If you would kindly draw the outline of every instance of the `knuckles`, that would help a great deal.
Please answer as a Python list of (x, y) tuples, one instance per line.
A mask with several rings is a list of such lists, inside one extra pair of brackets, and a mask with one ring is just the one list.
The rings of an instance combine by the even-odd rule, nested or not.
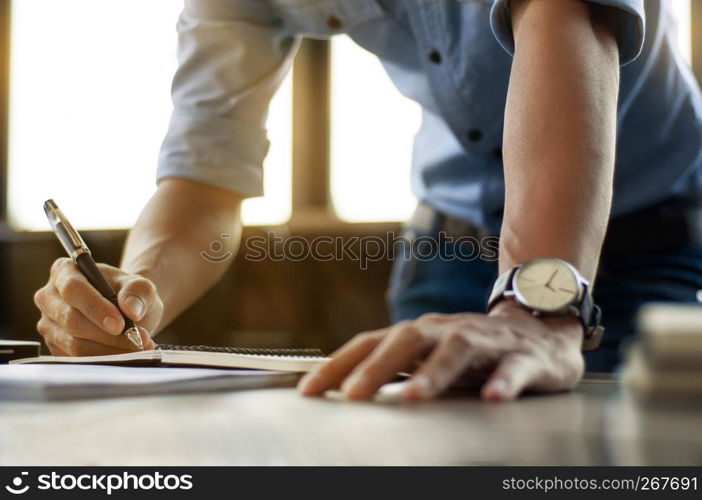
[(400, 337), (411, 342), (424, 342), (424, 335), (422, 331), (419, 327), (417, 323), (412, 321), (403, 321), (405, 322), (398, 323), (395, 328), (393, 334), (395, 336)]
[(378, 342), (379, 337), (377, 333), (373, 332), (363, 332), (356, 335), (353, 339), (353, 343), (360, 345), (366, 345), (370, 346)]
[(156, 288), (154, 284), (150, 280), (141, 277), (137, 277), (130, 281), (125, 287), (131, 293), (137, 294), (138, 296), (155, 297), (156, 295)]
[(84, 356), (90, 354), (86, 349), (86, 343), (81, 340), (71, 336), (63, 336), (60, 343), (60, 347), (64, 352), (70, 356)]
[(466, 333), (459, 330), (454, 329), (449, 332), (444, 338), (443, 342), (453, 351), (465, 351), (473, 346), (473, 342), (469, 334)]
[(61, 277), (56, 280), (56, 287), (59, 293), (67, 302), (71, 302), (71, 299), (75, 297), (77, 292), (84, 286), (84, 283), (79, 279), (75, 273), (73, 273)]
[(435, 323), (444, 319), (449, 315), (437, 313), (425, 313), (415, 320), (420, 323)]
[(53, 278), (59, 275), (66, 265), (72, 261), (68, 257), (63, 257), (55, 260), (52, 265), (50, 269), (50, 276)]
[(38, 321), (36, 325), (36, 329), (39, 334), (43, 337), (45, 337), (49, 332), (49, 326), (44, 318), (45, 317), (41, 317)]
[(35, 305), (41, 310), (42, 307), (44, 303), (46, 290), (45, 292), (45, 287), (42, 287), (35, 292), (33, 296), (33, 300)]
[(59, 313), (59, 324), (66, 330), (70, 333), (77, 332), (80, 326), (81, 320), (81, 316), (79, 312), (72, 308), (67, 307)]
[(81, 344), (78, 340), (73, 337), (67, 337), (65, 344), (64, 349), (66, 353), (72, 356), (78, 356), (85, 355), (82, 348), (81, 349)]

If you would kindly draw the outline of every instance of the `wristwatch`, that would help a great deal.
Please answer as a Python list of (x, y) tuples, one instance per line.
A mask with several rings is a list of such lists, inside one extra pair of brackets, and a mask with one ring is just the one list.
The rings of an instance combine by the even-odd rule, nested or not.
[(557, 258), (537, 258), (517, 266), (501, 275), (496, 281), (488, 302), (488, 312), (499, 302), (509, 297), (536, 316), (549, 316), (574, 315), (580, 320), (584, 330), (582, 351), (596, 350), (600, 342), (604, 329), (601, 324), (601, 310), (594, 302), (589, 289), (591, 284), (580, 275), (576, 268), (567, 262)]

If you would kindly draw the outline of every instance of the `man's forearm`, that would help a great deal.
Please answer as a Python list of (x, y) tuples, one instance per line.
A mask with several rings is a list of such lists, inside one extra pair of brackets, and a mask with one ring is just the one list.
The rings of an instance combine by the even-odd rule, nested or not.
[(127, 272), (144, 276), (154, 283), (165, 308), (163, 317), (157, 331), (169, 323), (221, 278), (232, 259), (220, 263), (202, 258), (201, 251), (209, 251), (212, 241), (220, 241), (222, 245), (219, 255), (236, 254), (241, 231), (239, 214), (240, 198), (228, 192), (181, 179), (167, 179), (161, 183), (157, 191), (142, 212), (127, 241), (121, 266)]
[(506, 197), (500, 249), (500, 271), (505, 271), (515, 265), (536, 257), (560, 257), (572, 263), (590, 280), (594, 279), (610, 210), (613, 178), (619, 69), (618, 51), (613, 31), (598, 11), (579, 0), (521, 0), (512, 2), (513, 26), (516, 47), (505, 113), (504, 158)]

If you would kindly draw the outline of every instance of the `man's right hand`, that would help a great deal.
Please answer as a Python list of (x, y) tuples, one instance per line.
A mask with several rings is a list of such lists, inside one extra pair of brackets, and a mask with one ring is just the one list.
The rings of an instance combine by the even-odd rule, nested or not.
[[(34, 294), (34, 300), (41, 313), (41, 317), (37, 324), (37, 330), (43, 337), (52, 354), (67, 356), (84, 356), (112, 354), (135, 350), (134, 346), (121, 334), (125, 325), (119, 310), (92, 287), (73, 262), (67, 258), (60, 258), (53, 263), (48, 283)], [(145, 350), (156, 347), (149, 334), (158, 326), (162, 318), (164, 308), (155, 286), (151, 281), (139, 275), (128, 274), (118, 268), (98, 263), (100, 269), (117, 293), (119, 306), (123, 313), (138, 324)]]

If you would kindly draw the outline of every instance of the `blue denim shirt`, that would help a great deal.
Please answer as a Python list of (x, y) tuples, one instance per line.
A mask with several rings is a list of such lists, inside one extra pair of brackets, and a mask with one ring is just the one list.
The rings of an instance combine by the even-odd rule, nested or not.
[[(513, 46), (508, 0), (187, 0), (178, 25), (180, 66), (173, 82), (174, 113), (160, 155), (158, 178), (183, 177), (229, 189), (247, 196), (262, 195), (262, 162), (268, 147), (265, 124), (268, 103), (290, 67), (300, 37), (326, 38), (344, 31), (359, 44), (377, 55), (399, 91), (422, 105), (423, 121), (415, 140), (411, 182), (416, 196), (441, 210), (496, 232), (499, 228), (504, 200), (503, 172), (500, 153), (504, 111)], [(702, 201), (702, 99), (699, 87), (676, 46), (676, 28), (668, 0), (582, 0), (614, 7), (622, 68), (618, 113), (618, 138), (613, 215), (620, 215), (675, 195)]]

